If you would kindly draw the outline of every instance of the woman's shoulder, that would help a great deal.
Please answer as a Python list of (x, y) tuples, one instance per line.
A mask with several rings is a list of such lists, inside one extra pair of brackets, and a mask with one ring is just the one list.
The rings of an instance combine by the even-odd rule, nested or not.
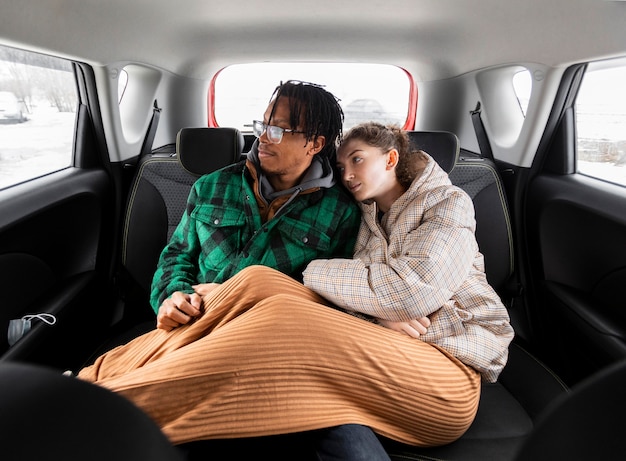
[(399, 208), (405, 210), (398, 215), (406, 222), (413, 221), (418, 227), (423, 221), (437, 216), (451, 222), (464, 221), (468, 219), (472, 220), (474, 216), (474, 210), (473, 201), (465, 191), (445, 180), (435, 180), (423, 182), (420, 186), (414, 184), (404, 196)]

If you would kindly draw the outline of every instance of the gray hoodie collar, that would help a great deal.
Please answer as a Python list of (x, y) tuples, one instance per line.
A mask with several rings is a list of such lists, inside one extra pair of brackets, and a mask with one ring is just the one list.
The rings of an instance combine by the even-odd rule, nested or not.
[(297, 196), (300, 192), (314, 188), (329, 188), (335, 185), (335, 180), (333, 170), (327, 158), (315, 155), (310, 167), (306, 171), (300, 183), (292, 188), (280, 191), (275, 191), (260, 166), (260, 162), (258, 158), (258, 139), (254, 143), (248, 155), (248, 157), (256, 168), (260, 187), (260, 192), (264, 200), (268, 203), (281, 196), (288, 195)]

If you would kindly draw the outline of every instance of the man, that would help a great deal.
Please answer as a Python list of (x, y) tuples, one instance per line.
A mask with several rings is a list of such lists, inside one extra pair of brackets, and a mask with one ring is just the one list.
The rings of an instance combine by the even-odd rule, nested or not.
[(263, 121), (255, 121), (253, 127), (258, 139), (246, 160), (199, 179), (192, 188), (185, 213), (171, 240), (162, 253), (153, 281), (151, 303), (157, 314), (157, 327), (168, 330), (189, 322), (200, 313), (200, 296), (193, 287), (201, 283), (204, 294), (213, 283), (221, 283), (249, 265), (261, 264), (273, 267), (301, 281), (302, 271), (311, 259), (351, 256), (360, 221), (360, 213), (352, 198), (337, 184), (333, 174), (335, 162), (335, 144), (341, 132), (343, 114), (335, 97), (317, 85), (288, 81), (277, 88), (265, 113)]
[[(340, 186), (333, 173), (336, 161), (335, 145), (341, 133), (343, 114), (336, 98), (320, 86), (299, 82), (289, 81), (276, 88), (262, 121), (253, 122), (254, 133), (258, 138), (246, 160), (199, 179), (192, 188), (185, 213), (170, 242), (163, 251), (153, 280), (151, 303), (157, 314), (157, 327), (168, 331), (188, 323), (201, 314), (202, 296), (247, 266), (261, 264), (273, 267), (299, 280), (306, 265), (313, 259), (351, 256), (360, 222), (360, 212), (353, 200)], [(348, 425), (307, 433), (235, 442), (222, 441), (206, 442), (205, 449), (220, 443), (227, 443), (231, 452), (245, 446), (271, 450), (275, 459), (292, 454), (302, 460), (305, 453), (313, 451), (318, 459), (388, 459), (377, 438), (369, 428), (357, 425)], [(202, 446), (202, 442), (184, 447), (192, 453)]]

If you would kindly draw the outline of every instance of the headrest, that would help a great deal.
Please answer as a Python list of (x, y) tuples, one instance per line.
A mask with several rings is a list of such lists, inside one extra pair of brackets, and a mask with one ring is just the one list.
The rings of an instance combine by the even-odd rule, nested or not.
[(177, 133), (176, 148), (179, 161), (184, 168), (192, 174), (200, 176), (214, 171), (223, 167), (239, 161), (244, 145), (244, 136), (237, 128), (216, 128), (200, 127), (198, 128), (183, 128)]
[(413, 148), (422, 150), (434, 158), (442, 169), (448, 173), (452, 170), (458, 159), (460, 148), (460, 143), (458, 138), (454, 133), (445, 131), (407, 131), (411, 144)]

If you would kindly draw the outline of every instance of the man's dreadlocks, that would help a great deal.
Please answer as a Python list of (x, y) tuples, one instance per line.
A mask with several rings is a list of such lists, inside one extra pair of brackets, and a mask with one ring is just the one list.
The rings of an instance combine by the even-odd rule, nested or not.
[[(288, 98), (290, 117), (290, 129), (300, 129), (304, 132), (307, 142), (315, 139), (319, 136), (325, 136), (325, 145), (318, 155), (326, 156), (334, 167), (336, 160), (336, 143), (341, 138), (344, 114), (337, 98), (321, 86), (316, 84), (293, 80), (289, 80), (277, 86), (272, 96), (271, 100), (283, 97)], [(274, 114), (275, 105), (270, 115), (270, 122)]]

